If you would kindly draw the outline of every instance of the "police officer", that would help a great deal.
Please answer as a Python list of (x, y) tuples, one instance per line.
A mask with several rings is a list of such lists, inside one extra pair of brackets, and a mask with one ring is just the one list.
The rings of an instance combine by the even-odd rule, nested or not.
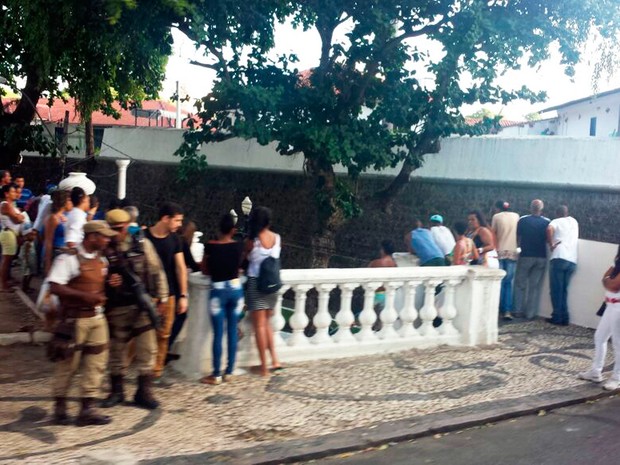
[[(50, 356), (55, 362), (53, 388), (55, 400), (54, 423), (65, 425), (70, 423), (67, 408), (66, 400), (72, 378), (77, 371), (81, 369), (81, 410), (76, 421), (77, 426), (102, 425), (111, 423), (111, 418), (97, 413), (93, 408), (93, 402), (100, 390), (108, 358), (108, 326), (104, 315), (105, 291), (108, 263), (101, 251), (105, 249), (110, 242), (110, 238), (116, 235), (104, 221), (90, 221), (83, 226), (84, 240), (81, 245), (67, 253), (59, 255), (55, 260), (48, 276), (51, 292), (60, 298), (59, 323), (48, 349)], [(118, 280), (112, 280), (109, 285), (119, 285)]]
[(160, 260), (154, 247), (148, 239), (144, 238), (140, 230), (129, 235), (130, 214), (123, 209), (112, 209), (106, 215), (106, 220), (118, 234), (111, 242), (104, 252), (110, 264), (110, 274), (122, 276), (122, 285), (118, 287), (108, 286), (106, 312), (111, 336), (110, 361), (111, 391), (108, 397), (102, 402), (101, 406), (107, 408), (124, 402), (124, 379), (127, 370), (128, 342), (135, 337), (135, 355), (134, 359), (138, 373), (138, 388), (133, 399), (136, 405), (148, 409), (156, 409), (159, 404), (153, 397), (152, 386), (153, 369), (157, 354), (157, 344), (153, 318), (140, 305), (135, 282), (143, 284), (146, 292), (158, 301), (161, 313), (168, 297), (168, 285)]

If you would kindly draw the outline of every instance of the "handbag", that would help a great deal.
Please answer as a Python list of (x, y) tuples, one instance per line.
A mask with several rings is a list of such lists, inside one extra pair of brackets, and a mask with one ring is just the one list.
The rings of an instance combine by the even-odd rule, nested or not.
[(605, 312), (606, 308), (606, 302), (603, 302), (598, 310), (597, 309), (596, 315), (600, 317), (602, 317)]

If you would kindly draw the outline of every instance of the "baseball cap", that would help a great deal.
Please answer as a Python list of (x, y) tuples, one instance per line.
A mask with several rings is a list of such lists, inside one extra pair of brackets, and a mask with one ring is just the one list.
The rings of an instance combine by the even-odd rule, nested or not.
[(132, 220), (129, 213), (123, 209), (112, 209), (106, 213), (105, 219), (108, 224), (112, 227), (119, 224), (128, 223)]
[(83, 231), (84, 229), (84, 234), (94, 233), (98, 233), (108, 237), (112, 237), (117, 235), (117, 232), (113, 231), (109, 226), (107, 222), (100, 220), (94, 220), (88, 222), (84, 224)]
[(441, 215), (435, 214), (430, 217), (430, 221), (436, 222), (443, 223), (443, 218)]

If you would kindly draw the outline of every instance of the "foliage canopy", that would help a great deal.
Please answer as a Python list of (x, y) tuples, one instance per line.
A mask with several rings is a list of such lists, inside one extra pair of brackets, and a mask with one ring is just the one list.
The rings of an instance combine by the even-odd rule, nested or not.
[(47, 152), (51, 149), (50, 142), (41, 137), (41, 128), (29, 124), (35, 116), (34, 105), (43, 94), (52, 99), (68, 95), (76, 98), (79, 112), (88, 118), (92, 111), (99, 110), (112, 115), (116, 114), (112, 105), (116, 100), (125, 106), (148, 97), (156, 97), (164, 77), (165, 68), (172, 44), (170, 25), (182, 15), (183, 3), (172, 0), (139, 1), (135, 0), (58, 0), (0, 0), (0, 75), (6, 79), (11, 87), (16, 88), (20, 77), (25, 83), (21, 91), (22, 96), (14, 110), (0, 108), (0, 164), (12, 164), (20, 150), (31, 149)]
[[(401, 172), (382, 194), (387, 203), (401, 191), (411, 172), (422, 165), (424, 154), (438, 151), (440, 138), (453, 134), (484, 132), (488, 129), (467, 126), (459, 108), (465, 104), (504, 104), (518, 98), (535, 102), (544, 98), (544, 93), (534, 92), (518, 83), (508, 89), (499, 85), (497, 78), (510, 69), (517, 69), (525, 62), (531, 67), (550, 57), (550, 45), (558, 47), (566, 73), (571, 75), (592, 29), (608, 40), (616, 37), (620, 19), (620, 3), (615, 0), (306, 0), (302, 2), (264, 2), (263, 18), (281, 19), (286, 13), (297, 27), (315, 30), (320, 36), (320, 60), (312, 70), (298, 70), (294, 54), (273, 59), (265, 53), (273, 46), (273, 20), (265, 20), (250, 37), (269, 38), (262, 41), (235, 40), (239, 30), (222, 19), (211, 18), (201, 38), (215, 62), (209, 65), (219, 73), (213, 91), (203, 98), (199, 109), (202, 122), (186, 134), (184, 145), (178, 151), (188, 172), (204, 167), (207, 161), (199, 152), (200, 144), (237, 136), (256, 139), (263, 145), (275, 140), (281, 155), (304, 154), (308, 173), (316, 179), (317, 196), (324, 214), (322, 227), (336, 229), (358, 209), (351, 203), (354, 199), (345, 179), (335, 177), (334, 166), (344, 165), (351, 180), (367, 170), (401, 166)], [(239, 9), (250, 7), (244, 2), (224, 2)]]

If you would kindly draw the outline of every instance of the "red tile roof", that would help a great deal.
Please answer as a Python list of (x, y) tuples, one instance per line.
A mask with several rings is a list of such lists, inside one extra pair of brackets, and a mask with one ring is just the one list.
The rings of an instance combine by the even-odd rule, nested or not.
[[(65, 111), (69, 111), (69, 124), (79, 124), (81, 119), (75, 108), (74, 99), (69, 99), (66, 103), (60, 99), (55, 100), (50, 108), (48, 98), (41, 98), (37, 104), (37, 111), (42, 121), (62, 124), (64, 119)], [(151, 117), (150, 122), (148, 117), (139, 116), (137, 119), (130, 110), (122, 110), (119, 105), (113, 105), (120, 114), (120, 119), (116, 119), (111, 116), (107, 116), (100, 112), (93, 113), (92, 117), (94, 126), (156, 126), (157, 122), (155, 116)], [(176, 113), (176, 104), (169, 102), (151, 100), (142, 102), (141, 109), (154, 111), (159, 110), (167, 112), (171, 116), (170, 125), (167, 117), (160, 117), (159, 125), (165, 127), (174, 127), (174, 116)], [(8, 110), (15, 105), (16, 99), (3, 98), (2, 103), (3, 107)], [(181, 110), (181, 117), (186, 118), (189, 116), (187, 111)], [(182, 126), (186, 127), (185, 122)]]
[[(529, 122), (525, 121), (517, 121), (501, 119), (499, 123), (502, 128), (504, 128), (526, 124)], [(481, 118), (471, 118), (465, 117), (465, 121), (467, 125), (473, 125), (481, 122)]]

